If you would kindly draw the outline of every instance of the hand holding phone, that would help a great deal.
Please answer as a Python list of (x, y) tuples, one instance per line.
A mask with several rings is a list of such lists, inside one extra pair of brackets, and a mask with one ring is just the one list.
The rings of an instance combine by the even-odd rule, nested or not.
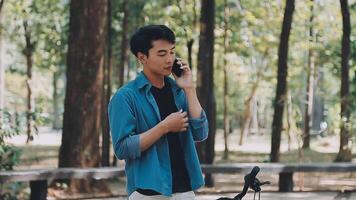
[(173, 73), (178, 77), (180, 77), (182, 75), (183, 71), (183, 69), (181, 69), (181, 66), (183, 65), (179, 64), (178, 63), (178, 59), (176, 58), (173, 64), (172, 69), (172, 73)]

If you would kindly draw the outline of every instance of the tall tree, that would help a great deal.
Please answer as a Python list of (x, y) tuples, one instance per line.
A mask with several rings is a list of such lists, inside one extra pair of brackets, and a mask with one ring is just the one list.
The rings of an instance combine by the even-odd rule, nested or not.
[[(100, 160), (99, 141), (101, 125), (101, 108), (104, 58), (105, 50), (107, 23), (107, 0), (89, 2), (85, 0), (76, 0), (70, 2), (70, 17), (68, 47), (67, 62), (67, 69), (66, 73), (67, 79), (63, 125), (63, 130), (62, 141), (59, 154), (59, 167), (95, 167), (99, 166)], [(70, 190), (77, 191), (87, 192), (92, 190), (95, 185), (93, 181), (83, 180), (70, 180)]]
[[(213, 68), (214, 60), (214, 37), (215, 15), (215, 0), (202, 0), (201, 5), (200, 32), (199, 40), (199, 44), (197, 82), (197, 89), (199, 98), (203, 108), (206, 112), (209, 124), (209, 136), (207, 140), (203, 142), (198, 144), (198, 153), (201, 163), (212, 164), (214, 160), (215, 154), (214, 146), (215, 146), (216, 117), (216, 104), (214, 92), (214, 72)], [(205, 181), (207, 186), (211, 188), (214, 184), (214, 182), (211, 174), (205, 174)]]
[(310, 147), (310, 132), (312, 125), (313, 117), (312, 113), (313, 115), (314, 85), (315, 68), (314, 59), (313, 43), (314, 33), (313, 29), (314, 11), (314, 0), (309, 0), (311, 1), (310, 8), (309, 29), (309, 38), (308, 59), (307, 78), (306, 99), (306, 104), (304, 118), (304, 125), (303, 142), (303, 146), (301, 146), (305, 149)]
[[(197, 0), (193, 0), (192, 3), (193, 4), (192, 9), (193, 14), (192, 23), (192, 28), (191, 32), (193, 32), (192, 34), (188, 34), (188, 31), (186, 27), (186, 19), (183, 18), (185, 17), (180, 17), (179, 26), (183, 27), (184, 32), (184, 36), (186, 40), (187, 54), (188, 58), (188, 62), (191, 69), (193, 69), (192, 54), (193, 52), (194, 36), (193, 36), (197, 29), (198, 24), (197, 19), (196, 6), (197, 8), (196, 1)], [(188, 15), (187, 8), (182, 8), (181, 3), (184, 5), (186, 5), (189, 3), (185, 1), (176, 0), (176, 4), (179, 10), (179, 16)]]
[[(245, 102), (245, 107), (243, 121), (241, 128), (240, 138), (239, 141), (239, 145), (242, 145), (247, 135), (250, 130), (251, 122), (253, 121), (253, 117), (257, 118), (257, 104), (257, 99), (256, 101), (257, 95), (257, 91), (263, 77), (263, 72), (267, 71), (268, 64), (267, 60), (268, 54), (269, 49), (267, 47), (261, 57), (261, 65), (258, 69), (256, 75), (256, 80), (254, 81), (250, 91), (251, 91), (248, 97)], [(257, 129), (258, 125), (254, 127)]]
[[(122, 5), (123, 18), (121, 24), (122, 29), (121, 34), (120, 58), (119, 64), (117, 69), (118, 75), (118, 87), (124, 86), (123, 85), (125, 81), (125, 68), (127, 71), (127, 81), (129, 78), (129, 68), (128, 64), (129, 60), (128, 49), (128, 37), (129, 17), (130, 12), (129, 7), (129, 1), (127, 0), (123, 0)], [(115, 155), (114, 154), (112, 164), (114, 167), (117, 163), (117, 159)], [(140, 4), (137, 6), (140, 7)]]
[(53, 92), (52, 96), (53, 98), (53, 117), (52, 128), (56, 130), (57, 130), (61, 129), (62, 125), (60, 118), (60, 106), (59, 102), (60, 94), (58, 84), (59, 79), (62, 74), (62, 72), (60, 69), (53, 71), (53, 80), (52, 78)]
[(104, 166), (110, 166), (110, 133), (108, 117), (108, 109), (107, 111), (109, 101), (111, 96), (111, 78), (112, 56), (112, 19), (111, 10), (112, 12), (111, 6), (112, 8), (111, 0), (107, 0), (107, 19), (108, 17), (107, 24), (107, 38), (106, 53), (104, 69), (103, 87), (102, 110), (102, 156), (101, 165)]
[(23, 53), (26, 59), (27, 70), (26, 74), (27, 74), (26, 84), (27, 88), (27, 109), (26, 113), (27, 125), (27, 139), (26, 143), (28, 143), (33, 140), (32, 129), (34, 125), (33, 118), (34, 110), (34, 106), (32, 86), (32, 80), (33, 60), (33, 55), (35, 48), (35, 42), (33, 42), (32, 37), (32, 33), (30, 27), (28, 26), (28, 22), (26, 18), (23, 22), (24, 33), (25, 39), (25, 45), (26, 45), (23, 51)]
[(285, 9), (284, 16), (280, 38), (280, 42), (278, 52), (278, 69), (276, 95), (274, 102), (274, 114), (272, 124), (272, 130), (271, 149), (270, 162), (279, 162), (280, 147), (281, 137), (282, 125), (284, 106), (287, 99), (287, 83), (288, 67), (287, 63), (288, 57), (288, 46), (289, 38), (292, 22), (295, 5), (295, 0), (286, 0), (286, 4)]
[(2, 64), (2, 28), (1, 24), (2, 20), (2, 12), (1, 12), (3, 7), (4, 1), (5, 0), (0, 0), (0, 129), (1, 129), (3, 121), (2, 122), (3, 118), (4, 100), (4, 92), (5, 86), (4, 88), (5, 80), (5, 72), (4, 67)]
[(129, 7), (129, 1), (127, 0), (123, 0), (122, 9), (123, 7), (123, 15), (122, 26), (121, 45), (121, 57), (120, 62), (121, 64), (118, 71), (119, 73), (119, 86), (121, 87), (124, 83), (124, 75), (125, 69), (126, 67), (128, 71), (127, 65), (128, 57), (128, 35), (127, 31), (128, 31), (129, 10), (128, 5)]
[(341, 162), (346, 162), (344, 161), (351, 162), (352, 158), (351, 148), (349, 142), (351, 136), (350, 133), (350, 118), (349, 85), (349, 68), (350, 46), (350, 36), (351, 32), (350, 17), (348, 5), (348, 0), (340, 0), (342, 17), (343, 29), (342, 41), (341, 58), (341, 90), (340, 94), (341, 102), (341, 122), (340, 143), (339, 152), (336, 158), (336, 161)]
[(224, 134), (224, 153), (223, 158), (227, 160), (229, 152), (227, 141), (228, 141), (229, 125), (228, 104), (229, 99), (228, 86), (228, 75), (227, 68), (228, 70), (227, 62), (227, 58), (228, 38), (228, 31), (229, 27), (228, 22), (229, 10), (227, 2), (227, 0), (224, 0), (224, 34), (223, 38), (224, 48), (223, 69), (224, 79), (224, 98), (223, 102), (224, 106), (224, 116), (223, 120)]

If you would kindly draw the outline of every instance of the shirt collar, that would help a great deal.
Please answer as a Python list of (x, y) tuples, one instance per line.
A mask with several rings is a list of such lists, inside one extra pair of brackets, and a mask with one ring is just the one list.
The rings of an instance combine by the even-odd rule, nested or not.
[(148, 85), (149, 87), (149, 89), (152, 85), (151, 84), (144, 73), (142, 72), (144, 71), (141, 71), (136, 78), (138, 88), (140, 89), (143, 88)]
[[(149, 90), (152, 86), (152, 85), (143, 72), (142, 70), (138, 75), (136, 79), (138, 88), (141, 89), (146, 87), (147, 85)], [(176, 83), (172, 78), (168, 77), (167, 78), (167, 79), (171, 86), (172, 90), (174, 93), (175, 94), (179, 93), (182, 89), (178, 87)]]

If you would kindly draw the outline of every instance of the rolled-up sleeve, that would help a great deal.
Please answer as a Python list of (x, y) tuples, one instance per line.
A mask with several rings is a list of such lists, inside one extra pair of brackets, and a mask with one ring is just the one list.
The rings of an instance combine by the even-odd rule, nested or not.
[(190, 126), (192, 133), (194, 141), (201, 141), (205, 140), (208, 136), (209, 129), (208, 126), (208, 121), (204, 110), (202, 110), (201, 117), (199, 118), (191, 118), (189, 121)]
[(140, 148), (140, 138), (138, 134), (136, 134), (136, 118), (134, 114), (133, 108), (132, 101), (130, 103), (130, 98), (126, 91), (120, 91), (114, 95), (109, 104), (108, 109), (108, 114), (111, 133), (113, 148), (116, 155), (118, 159), (134, 159), (140, 156), (141, 153)]

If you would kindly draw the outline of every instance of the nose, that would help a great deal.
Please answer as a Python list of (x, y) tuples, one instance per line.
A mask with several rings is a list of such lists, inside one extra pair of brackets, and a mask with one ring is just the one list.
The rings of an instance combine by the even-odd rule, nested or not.
[(166, 59), (167, 63), (173, 63), (175, 58), (175, 55), (173, 54), (168, 54), (167, 61)]

